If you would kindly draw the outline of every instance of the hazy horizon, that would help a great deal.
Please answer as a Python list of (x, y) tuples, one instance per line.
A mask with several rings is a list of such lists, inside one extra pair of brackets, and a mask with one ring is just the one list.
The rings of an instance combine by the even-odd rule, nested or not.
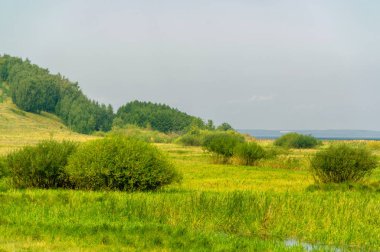
[(205, 119), (211, 119), (217, 124), (226, 121), (238, 129), (295, 130), (349, 129), (354, 130), (380, 130), (379, 106), (380, 82), (380, 16), (380, 2), (370, 1), (280, 1), (229, 1), (225, 0), (193, 1), (88, 1), (27, 0), (11, 1), (6, 0), (1, 2), (0, 30), (2, 37), (0, 44), (0, 53), (30, 59), (33, 63), (78, 82), (83, 91), (88, 97), (113, 106), (115, 110), (126, 102), (137, 100), (164, 103), (188, 113)]

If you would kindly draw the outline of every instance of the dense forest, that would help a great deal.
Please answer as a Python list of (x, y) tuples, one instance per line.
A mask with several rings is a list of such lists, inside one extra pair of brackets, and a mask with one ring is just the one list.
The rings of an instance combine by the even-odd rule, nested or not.
[(206, 126), (202, 119), (189, 115), (176, 109), (164, 104), (159, 104), (148, 102), (132, 101), (119, 108), (116, 114), (115, 121), (114, 123), (123, 125), (128, 124), (132, 124), (136, 125), (140, 127), (150, 127), (155, 130), (163, 132), (180, 132), (190, 128), (192, 126), (199, 128), (206, 128)]
[(69, 80), (59, 74), (50, 74), (49, 70), (41, 68), (31, 63), (28, 59), (24, 60), (6, 55), (0, 57), (0, 80), (8, 82), (10, 85), (12, 100), (18, 107), (28, 112), (39, 113), (43, 111), (53, 113), (60, 117), (65, 124), (69, 126), (72, 130), (83, 133), (88, 133), (101, 130), (106, 131), (111, 129), (114, 114), (111, 106), (98, 103), (87, 98), (80, 89), (77, 83), (70, 82)]
[[(92, 100), (85, 96), (76, 82), (72, 82), (60, 74), (51, 74), (48, 70), (31, 63), (28, 59), (25, 60), (7, 55), (0, 55), (0, 82), (5, 81), (10, 85), (10, 89), (12, 100), (19, 108), (28, 112), (39, 113), (43, 111), (52, 113), (58, 116), (68, 127), (77, 132), (88, 134), (97, 131), (107, 131), (111, 130), (112, 126), (122, 127), (128, 124), (132, 124), (141, 127), (146, 127), (163, 132), (184, 132), (192, 128), (215, 130), (213, 122), (209, 119), (206, 124), (201, 118), (189, 115), (167, 105), (148, 102), (132, 101), (119, 108), (115, 116), (111, 105), (104, 105)], [(223, 130), (233, 129), (229, 124), (224, 123), (216, 129)]]

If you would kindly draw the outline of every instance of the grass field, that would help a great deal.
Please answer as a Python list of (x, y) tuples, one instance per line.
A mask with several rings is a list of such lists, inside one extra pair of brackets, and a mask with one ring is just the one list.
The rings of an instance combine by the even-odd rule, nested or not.
[[(91, 192), (67, 190), (16, 190), (8, 188), (5, 180), (0, 187), (0, 248), (6, 251), (22, 250), (31, 251), (51, 250), (58, 251), (137, 251), (145, 250), (166, 251), (300, 251), (312, 248), (317, 251), (335, 251), (333, 249), (371, 251), (380, 250), (380, 193), (369, 190), (350, 189), (320, 191), (307, 189), (314, 182), (306, 169), (286, 169), (212, 164), (210, 156), (199, 147), (184, 147), (172, 144), (158, 144), (159, 148), (165, 151), (183, 174), (184, 178), (182, 184), (174, 184), (154, 193)], [(380, 181), (380, 172), (377, 168), (370, 181)], [(296, 246), (287, 246), (285, 240), (299, 241)], [(293, 155), (300, 155), (299, 150)]]
[[(315, 150), (292, 150), (273, 159), (260, 162), (255, 167), (215, 164), (211, 156), (198, 147), (185, 147), (174, 144), (155, 144), (165, 152), (183, 175), (182, 183), (168, 186), (156, 192), (145, 193), (99, 192), (66, 190), (12, 189), (7, 178), (0, 180), (0, 251), (225, 251), (380, 251), (380, 171), (379, 167), (366, 182), (367, 186), (330, 186), (321, 190), (313, 186), (313, 179), (308, 169), (308, 158)], [(36, 115), (19, 111), (7, 98), (0, 105), (0, 156), (27, 144), (34, 144), (43, 139), (65, 139), (86, 141), (96, 138), (71, 132), (55, 117), (49, 114)], [(372, 141), (366, 143), (380, 157), (380, 143)], [(272, 141), (259, 141), (264, 146), (270, 146)]]

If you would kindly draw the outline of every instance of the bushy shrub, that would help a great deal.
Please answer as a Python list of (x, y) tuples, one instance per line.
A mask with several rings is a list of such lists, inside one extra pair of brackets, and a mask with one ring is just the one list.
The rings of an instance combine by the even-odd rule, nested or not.
[(244, 143), (244, 137), (241, 135), (236, 133), (230, 132), (216, 132), (218, 133), (211, 134), (205, 137), (203, 145), (205, 149), (216, 154), (217, 156), (222, 158), (222, 162), (227, 162), (233, 155), (235, 147), (240, 143)]
[(327, 183), (356, 182), (361, 180), (372, 172), (372, 170), (376, 168), (377, 164), (377, 158), (363, 145), (352, 146), (347, 144), (338, 144), (336, 145), (332, 145), (327, 149), (319, 151), (311, 161), (311, 167), (316, 181), (318, 182)]
[(193, 129), (178, 138), (177, 138), (176, 142), (183, 145), (188, 146), (203, 146), (206, 136), (213, 134), (214, 131), (207, 130)]
[(63, 142), (59, 142), (51, 140), (44, 141), (35, 146), (27, 146), (8, 155), (6, 159), (6, 164), (9, 170), (12, 180), (13, 185), (18, 188), (29, 188), (33, 187), (42, 188), (52, 188), (65, 187), (69, 186), (67, 178), (64, 172), (64, 167), (66, 166), (68, 158), (77, 148), (77, 144), (65, 141)]
[(314, 137), (310, 135), (304, 135), (296, 133), (289, 133), (284, 135), (277, 139), (274, 143), (277, 146), (279, 146), (287, 148), (296, 148), (300, 149), (307, 148), (311, 148), (315, 147), (321, 143)]
[(185, 146), (202, 146), (204, 140), (202, 135), (185, 134), (179, 138), (175, 141)]
[(227, 131), (232, 130), (232, 131), (234, 130), (232, 126), (228, 123), (225, 122), (223, 123), (217, 127), (217, 130), (223, 131)]
[(240, 163), (244, 165), (252, 165), (256, 163), (257, 161), (266, 157), (266, 152), (261, 146), (254, 142), (243, 142), (245, 143), (240, 143), (235, 147), (234, 152), (234, 156), (236, 156)]
[(88, 142), (83, 144), (79, 147), (77, 152), (70, 157), (68, 165), (65, 170), (69, 176), (70, 180), (74, 183), (76, 188), (94, 190), (107, 189), (105, 190), (140, 191), (153, 190), (170, 183), (180, 180), (180, 176), (176, 171), (173, 166), (161, 152), (155, 147), (147, 143), (135, 139), (131, 139), (120, 137), (111, 137)]

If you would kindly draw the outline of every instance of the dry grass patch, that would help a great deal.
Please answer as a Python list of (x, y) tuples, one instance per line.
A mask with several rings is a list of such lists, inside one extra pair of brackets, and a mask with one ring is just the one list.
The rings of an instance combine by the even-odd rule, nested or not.
[(14, 150), (27, 145), (34, 145), (43, 140), (51, 139), (60, 141), (67, 140), (77, 141), (81, 142), (98, 138), (94, 136), (85, 135), (73, 132), (68, 128), (54, 115), (47, 113), (36, 114), (25, 112), (19, 109), (9, 101), (0, 104), (0, 155), (4, 155)]

